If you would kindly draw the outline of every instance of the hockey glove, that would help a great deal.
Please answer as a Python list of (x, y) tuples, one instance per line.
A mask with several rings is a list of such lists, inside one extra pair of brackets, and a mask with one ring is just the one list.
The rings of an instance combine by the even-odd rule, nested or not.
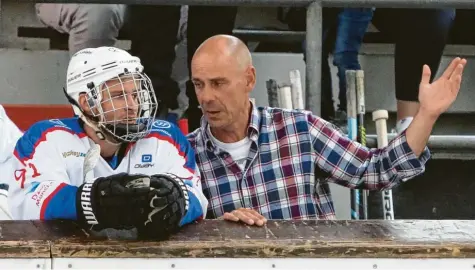
[(139, 237), (143, 238), (166, 239), (173, 233), (177, 232), (180, 226), (181, 219), (184, 217), (188, 210), (189, 206), (189, 200), (188, 189), (182, 179), (172, 174), (159, 174), (151, 176), (150, 185), (154, 194), (150, 202), (151, 210), (144, 221), (143, 225), (138, 227)]
[(149, 211), (149, 205), (151, 192), (150, 185), (150, 177), (145, 175), (131, 175), (123, 173), (104, 177), (97, 178), (93, 183), (85, 183), (78, 188), (76, 201), (78, 221), (87, 228), (93, 230), (97, 231), (108, 228), (121, 229), (130, 229), (134, 227), (142, 221)]

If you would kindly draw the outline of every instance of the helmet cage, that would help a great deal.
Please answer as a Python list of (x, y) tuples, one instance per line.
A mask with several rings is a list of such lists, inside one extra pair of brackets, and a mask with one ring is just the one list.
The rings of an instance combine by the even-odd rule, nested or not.
[(156, 116), (158, 105), (157, 99), (150, 79), (147, 75), (139, 71), (129, 72), (125, 72), (107, 80), (96, 86), (92, 82), (87, 84), (89, 89), (86, 93), (87, 105), (91, 114), (89, 118), (97, 123), (98, 128), (120, 142), (133, 142), (145, 137), (149, 134)]

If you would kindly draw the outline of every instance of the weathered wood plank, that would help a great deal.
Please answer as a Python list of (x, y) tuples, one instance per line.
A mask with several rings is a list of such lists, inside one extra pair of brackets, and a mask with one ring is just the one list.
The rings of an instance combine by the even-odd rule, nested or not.
[(0, 221), (0, 258), (50, 258), (50, 244), (48, 240), (51, 235), (47, 233), (47, 228), (46, 224), (38, 224), (39, 226), (35, 225), (35, 222), (29, 221)]
[(475, 221), (428, 220), (410, 221), (397, 220), (393, 221), (269, 221), (265, 227), (254, 227), (217, 220), (206, 220), (186, 227), (167, 241), (158, 242), (152, 241), (101, 239), (89, 235), (72, 223), (66, 222), (53, 222), (49, 223), (37, 222), (0, 222), (3, 240), (0, 245), (0, 256), (4, 253), (9, 257), (27, 257), (33, 255), (38, 256), (45, 253), (47, 243), (51, 243), (51, 253), (53, 257), (77, 257), (102, 258), (106, 257), (151, 258), (204, 257), (265, 258), (287, 258), (291, 257), (314, 258), (475, 258)]

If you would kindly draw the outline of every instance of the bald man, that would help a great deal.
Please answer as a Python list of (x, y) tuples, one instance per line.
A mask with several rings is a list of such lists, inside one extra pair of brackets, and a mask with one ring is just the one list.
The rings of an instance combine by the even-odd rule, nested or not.
[(439, 79), (429, 84), (431, 72), (427, 65), (423, 66), (419, 97), (420, 110), (409, 127), (390, 142), (387, 147), (380, 149), (369, 149), (339, 133), (331, 124), (307, 111), (288, 110), (278, 108), (258, 107), (250, 101), (250, 94), (256, 84), (256, 71), (252, 64), (250, 52), (240, 40), (231, 36), (219, 35), (208, 39), (200, 46), (193, 57), (191, 69), (195, 91), (203, 113), (201, 127), (187, 136), (196, 152), (196, 160), (200, 170), (203, 190), (209, 201), (208, 218), (222, 218), (232, 221), (241, 221), (251, 225), (262, 225), (269, 219), (335, 219), (335, 213), (328, 183), (332, 182), (353, 189), (381, 190), (391, 188), (422, 173), (431, 154), (426, 145), (435, 121), (455, 100), (460, 87), (462, 74), (466, 59), (455, 58)]

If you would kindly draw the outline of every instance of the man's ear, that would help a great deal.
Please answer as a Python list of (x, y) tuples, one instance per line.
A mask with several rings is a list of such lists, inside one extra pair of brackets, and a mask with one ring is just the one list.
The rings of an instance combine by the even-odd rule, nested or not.
[(249, 66), (246, 72), (246, 89), (249, 94), (254, 88), (256, 83), (256, 71), (254, 67), (253, 66)]
[(83, 110), (85, 114), (91, 115), (92, 113), (89, 105), (88, 104), (86, 96), (86, 93), (81, 93), (79, 96), (78, 103), (82, 110)]

